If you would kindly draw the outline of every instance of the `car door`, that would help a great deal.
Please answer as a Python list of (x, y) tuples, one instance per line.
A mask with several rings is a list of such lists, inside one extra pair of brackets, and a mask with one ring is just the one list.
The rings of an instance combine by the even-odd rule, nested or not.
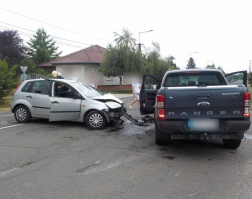
[(49, 118), (50, 112), (50, 105), (49, 90), (45, 80), (36, 80), (38, 81), (33, 81), (31, 86), (30, 86), (29, 90), (26, 94), (26, 97), (29, 101), (32, 106), (33, 110), (33, 115), (34, 117), (38, 117)]
[(227, 81), (229, 85), (242, 85), (242, 84), (246, 86), (247, 88), (247, 71), (239, 71), (237, 72), (230, 73), (226, 75), (225, 76)]
[(157, 79), (157, 78), (151, 75), (144, 75), (143, 77), (143, 81), (142, 86), (140, 92), (140, 111), (141, 115), (149, 114), (153, 114), (155, 110), (155, 102), (157, 91), (158, 91), (160, 87), (160, 83)]
[(50, 117), (49, 121), (73, 121), (78, 120), (80, 116), (81, 106), (81, 99), (77, 99), (77, 93), (73, 87), (66, 83), (58, 81), (54, 81), (52, 84), (52, 94), (50, 98), (51, 108)]

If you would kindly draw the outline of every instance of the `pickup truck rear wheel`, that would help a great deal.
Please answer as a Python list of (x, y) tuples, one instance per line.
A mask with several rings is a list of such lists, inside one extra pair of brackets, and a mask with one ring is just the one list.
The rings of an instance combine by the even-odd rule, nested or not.
[(162, 131), (159, 130), (161, 129), (159, 129), (157, 124), (155, 120), (155, 141), (157, 145), (164, 145), (165, 143), (165, 141), (164, 136)]
[(226, 148), (232, 149), (236, 149), (240, 146), (241, 142), (241, 139), (223, 139), (223, 143)]

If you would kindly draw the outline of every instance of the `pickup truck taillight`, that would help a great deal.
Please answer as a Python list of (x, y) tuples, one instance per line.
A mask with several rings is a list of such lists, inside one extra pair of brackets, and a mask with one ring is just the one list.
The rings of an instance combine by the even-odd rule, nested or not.
[(251, 97), (250, 93), (244, 93), (244, 117), (249, 117), (250, 115), (250, 111), (251, 101)]
[(164, 107), (165, 109), (164, 95), (157, 95), (156, 100), (158, 111), (158, 118), (165, 118), (165, 114)]
[(21, 82), (15, 90), (14, 92), (13, 90), (12, 96), (14, 96), (15, 92), (16, 92), (23, 82)]

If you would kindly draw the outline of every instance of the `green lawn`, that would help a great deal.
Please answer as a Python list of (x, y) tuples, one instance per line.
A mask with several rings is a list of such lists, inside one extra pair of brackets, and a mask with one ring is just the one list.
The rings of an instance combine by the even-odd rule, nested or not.
[(10, 106), (12, 98), (11, 94), (10, 96), (5, 97), (2, 99), (0, 99), (0, 111), (7, 111), (11, 109)]

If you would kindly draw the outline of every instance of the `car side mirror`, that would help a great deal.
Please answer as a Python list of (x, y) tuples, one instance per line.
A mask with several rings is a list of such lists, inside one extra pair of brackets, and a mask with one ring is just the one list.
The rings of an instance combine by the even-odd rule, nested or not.
[(36, 89), (35, 93), (41, 94), (42, 92), (43, 91), (37, 90)]
[(159, 83), (156, 87), (156, 89), (160, 89), (160, 85)]
[(76, 95), (76, 99), (81, 99), (81, 96), (78, 92)]

